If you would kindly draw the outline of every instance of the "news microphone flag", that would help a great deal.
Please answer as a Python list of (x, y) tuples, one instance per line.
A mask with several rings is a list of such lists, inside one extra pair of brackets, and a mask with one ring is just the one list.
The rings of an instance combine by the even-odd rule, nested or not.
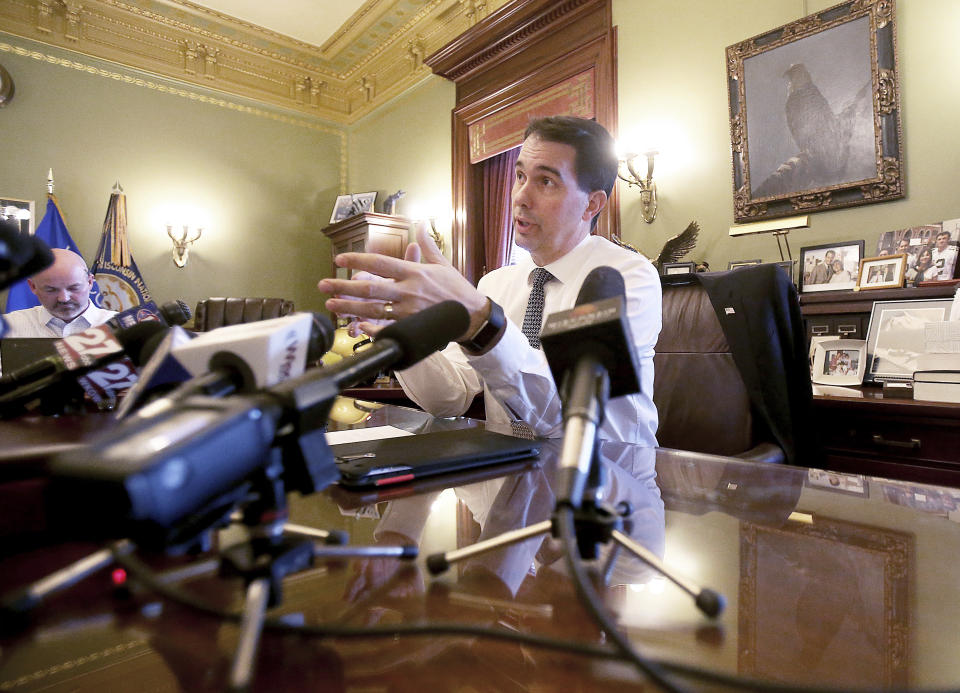
[(120, 312), (150, 302), (150, 296), (144, 281), (130, 251), (126, 229), (127, 224), (126, 201), (122, 188), (117, 181), (111, 194), (96, 257), (91, 270), (100, 286), (99, 298), (94, 301), (99, 307)]
[[(51, 248), (59, 248), (68, 249), (82, 256), (76, 244), (67, 230), (60, 208), (54, 195), (49, 193), (45, 215), (36, 230), (35, 237), (41, 239)], [(4, 313), (39, 306), (39, 302), (24, 279), (10, 286)], [(93, 288), (90, 293), (90, 298), (98, 305), (99, 288), (95, 280)]]

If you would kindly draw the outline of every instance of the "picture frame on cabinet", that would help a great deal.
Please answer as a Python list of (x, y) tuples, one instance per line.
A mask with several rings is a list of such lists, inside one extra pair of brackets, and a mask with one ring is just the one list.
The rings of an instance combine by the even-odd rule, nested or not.
[(800, 293), (846, 290), (854, 289), (856, 285), (857, 275), (864, 252), (864, 240), (853, 240), (805, 247), (800, 248), (799, 272)]
[(338, 222), (361, 213), (374, 211), (374, 203), (378, 192), (374, 192), (340, 195), (337, 197), (333, 211), (331, 216), (330, 223)]

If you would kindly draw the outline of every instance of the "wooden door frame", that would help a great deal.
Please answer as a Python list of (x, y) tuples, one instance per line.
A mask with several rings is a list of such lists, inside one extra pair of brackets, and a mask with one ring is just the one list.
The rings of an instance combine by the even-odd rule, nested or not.
[[(474, 284), (480, 279), (484, 263), (482, 232), (472, 230), (483, 230), (482, 189), (482, 166), (471, 164), (468, 131), (472, 124), (587, 70), (594, 70), (595, 119), (617, 136), (616, 31), (612, 26), (611, 0), (516, 0), (492, 14), (425, 61), (438, 74), (454, 81), (457, 86), (457, 102), (452, 114), (452, 201), (454, 213), (452, 236), (453, 265)], [(618, 197), (616, 186), (606, 209), (602, 214), (595, 233), (608, 237), (620, 238)]]

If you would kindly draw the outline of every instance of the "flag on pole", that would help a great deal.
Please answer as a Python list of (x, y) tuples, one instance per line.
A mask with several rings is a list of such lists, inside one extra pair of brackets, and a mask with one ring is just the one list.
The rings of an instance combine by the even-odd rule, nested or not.
[(100, 287), (100, 294), (97, 303), (101, 308), (117, 311), (122, 311), (150, 302), (150, 296), (139, 270), (131, 255), (126, 230), (126, 199), (118, 181), (111, 194), (96, 257), (91, 269)]
[[(68, 249), (82, 256), (67, 229), (55, 196), (49, 192), (45, 215), (35, 231), (35, 236), (43, 240), (52, 248), (61, 248)], [(30, 289), (25, 279), (10, 286), (4, 313), (40, 305), (39, 301)], [(97, 287), (96, 282), (89, 297), (96, 302), (95, 295)]]

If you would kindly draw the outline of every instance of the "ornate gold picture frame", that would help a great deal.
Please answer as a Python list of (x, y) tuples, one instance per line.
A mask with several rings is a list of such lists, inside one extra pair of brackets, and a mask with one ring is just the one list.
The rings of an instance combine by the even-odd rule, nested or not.
[(904, 187), (894, 0), (851, 0), (726, 48), (731, 135), (735, 221), (743, 222), (886, 201), (904, 197)]
[(813, 524), (789, 522), (778, 529), (742, 522), (740, 535), (739, 644), (739, 674), (805, 685), (825, 685), (842, 689), (868, 686), (879, 688), (907, 686), (910, 667), (911, 582), (915, 574), (914, 536), (884, 528), (867, 526), (820, 516)]

